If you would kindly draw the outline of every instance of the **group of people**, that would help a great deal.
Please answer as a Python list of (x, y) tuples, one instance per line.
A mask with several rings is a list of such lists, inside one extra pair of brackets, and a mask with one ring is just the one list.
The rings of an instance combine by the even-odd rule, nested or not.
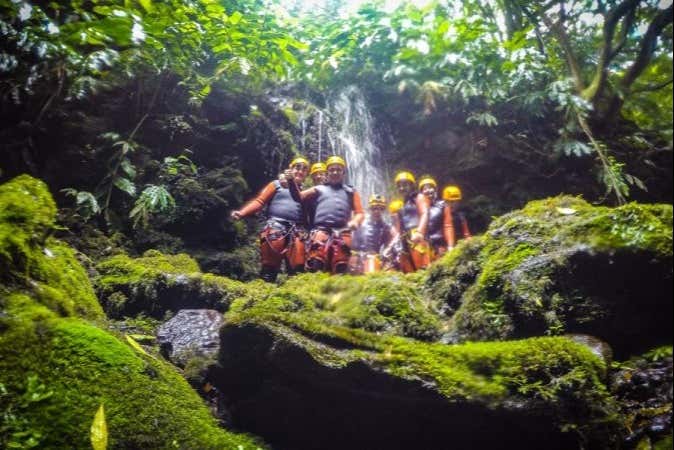
[[(465, 215), (457, 211), (457, 205), (461, 198), (461, 190), (456, 186), (446, 186), (439, 199), (437, 182), (430, 176), (423, 176), (418, 183), (411, 172), (401, 172), (396, 175), (395, 182), (400, 199), (392, 201), (388, 206), (391, 222), (385, 219), (387, 203), (383, 195), (374, 194), (368, 200), (368, 214), (364, 211), (360, 194), (352, 187), (344, 182), (347, 168), (344, 159), (338, 156), (332, 156), (323, 163), (310, 164), (307, 159), (300, 157), (293, 160), (287, 170), (263, 189), (258, 196), (238, 210), (231, 212), (232, 219), (239, 220), (264, 210), (267, 221), (260, 235), (261, 277), (268, 282), (275, 281), (284, 263), (289, 276), (304, 271), (326, 271), (332, 273), (370, 273), (386, 270), (398, 270), (407, 273), (427, 267), (430, 263), (455, 246), (457, 238), (471, 238)], [(312, 187), (302, 189), (307, 175), (312, 178)]]

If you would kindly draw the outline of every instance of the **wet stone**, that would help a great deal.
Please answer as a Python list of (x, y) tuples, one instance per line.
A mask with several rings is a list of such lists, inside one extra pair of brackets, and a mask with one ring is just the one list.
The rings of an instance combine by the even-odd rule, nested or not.
[(185, 366), (186, 360), (195, 356), (212, 357), (216, 355), (219, 349), (219, 330), (223, 323), (222, 313), (215, 310), (198, 309), (200, 310), (181, 310), (171, 319), (160, 326), (157, 332), (157, 338), (162, 354), (176, 364)]

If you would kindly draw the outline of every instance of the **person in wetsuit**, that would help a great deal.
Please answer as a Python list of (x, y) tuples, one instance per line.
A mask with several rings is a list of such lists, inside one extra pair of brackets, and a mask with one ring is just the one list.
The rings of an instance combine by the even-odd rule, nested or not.
[(380, 252), (390, 243), (393, 233), (390, 224), (384, 220), (384, 212), (386, 208), (386, 199), (381, 195), (374, 194), (370, 198), (368, 204), (369, 213), (362, 225), (355, 232), (353, 238), (353, 249), (358, 253), (352, 257), (352, 273), (372, 273), (380, 271), (382, 266)]
[(451, 207), (448, 203), (441, 199), (438, 199), (437, 192), (437, 182), (431, 177), (424, 177), (419, 183), (419, 189), (427, 198), (430, 204), (429, 212), (428, 231), (427, 235), (428, 241), (433, 251), (432, 260), (436, 260), (449, 250), (453, 249), (455, 245), (455, 233)]
[(430, 263), (430, 249), (425, 238), (427, 232), (428, 220), (429, 202), (427, 198), (416, 190), (416, 180), (413, 174), (409, 172), (401, 172), (396, 175), (395, 180), (396, 187), (401, 197), (402, 205), (392, 217), (395, 231), (400, 240), (402, 250), (398, 259), (398, 264), (401, 271), (407, 273), (426, 268)]
[(352, 232), (362, 223), (364, 216), (359, 193), (351, 186), (344, 183), (346, 168), (346, 162), (340, 156), (331, 156), (326, 162), (328, 175), (327, 184), (316, 186), (301, 192), (301, 198), (307, 210), (313, 211), (312, 226), (309, 239), (309, 244), (306, 263), (306, 269), (313, 272), (323, 270), (333, 273), (347, 273), (352, 243)]
[[(287, 272), (291, 275), (304, 270), (305, 256), (306, 219), (303, 207), (300, 201), (299, 195), (293, 195), (288, 185), (276, 180), (265, 186), (258, 196), (249, 202), (242, 209), (231, 212), (231, 217), (236, 221), (264, 210), (266, 217), (266, 224), (260, 235), (261, 278), (269, 282), (275, 281), (281, 268), (282, 263), (285, 262)], [(301, 187), (309, 171), (309, 162), (303, 157), (293, 159), (289, 167), (289, 172), (292, 178), (289, 182), (297, 191)]]
[(452, 210), (452, 214), (454, 227), (459, 239), (470, 239), (472, 236), (465, 213), (461, 207), (462, 193), (460, 187), (453, 185), (443, 188), (443, 200), (449, 204)]

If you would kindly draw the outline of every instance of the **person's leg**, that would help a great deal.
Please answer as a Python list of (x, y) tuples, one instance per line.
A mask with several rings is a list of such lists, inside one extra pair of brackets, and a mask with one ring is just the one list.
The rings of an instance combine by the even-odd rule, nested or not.
[(299, 273), (304, 272), (304, 269), (306, 261), (306, 250), (304, 240), (299, 235), (293, 235), (290, 239), (290, 246), (286, 255), (286, 265), (289, 276)]
[(328, 253), (326, 246), (329, 237), (328, 233), (321, 230), (312, 230), (310, 237), (305, 266), (307, 271), (312, 272), (322, 271), (326, 266)]
[(283, 253), (285, 246), (285, 241), (282, 231), (268, 227), (260, 234), (260, 243), (261, 265), (260, 277), (267, 282), (275, 282), (283, 260)]
[(340, 239), (337, 239), (332, 245), (330, 262), (331, 272), (334, 274), (343, 274), (348, 272), (349, 265), (349, 261), (351, 254), (352, 237), (350, 231), (346, 231), (341, 234)]

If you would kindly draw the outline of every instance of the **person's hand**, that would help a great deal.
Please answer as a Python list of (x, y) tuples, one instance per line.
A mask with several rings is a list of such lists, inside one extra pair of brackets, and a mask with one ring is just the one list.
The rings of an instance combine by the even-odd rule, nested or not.
[(280, 174), (278, 180), (280, 184), (283, 188), (288, 188), (288, 181), (293, 179), (293, 176), (291, 170), (287, 169), (289, 170), (286, 170)]
[(347, 227), (351, 229), (352, 230), (356, 230), (359, 226), (358, 221), (354, 220), (352, 220), (348, 222)]
[(410, 239), (413, 243), (417, 244), (423, 241), (423, 235), (416, 230), (411, 233)]
[(241, 217), (241, 212), (237, 210), (233, 211), (232, 211), (230, 215), (233, 220), (240, 220), (242, 216)]

